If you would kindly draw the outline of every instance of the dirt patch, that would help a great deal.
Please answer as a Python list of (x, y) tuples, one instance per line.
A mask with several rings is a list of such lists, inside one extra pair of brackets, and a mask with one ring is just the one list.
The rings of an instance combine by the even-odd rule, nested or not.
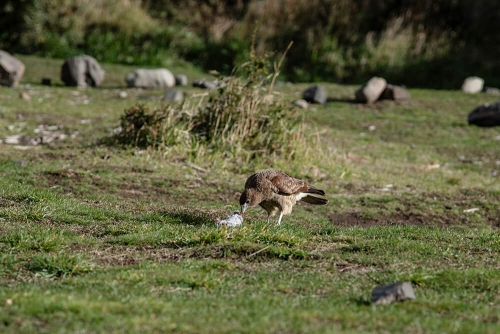
[[(447, 227), (465, 225), (475, 223), (471, 217), (466, 215), (460, 216), (456, 214), (444, 214), (440, 215), (436, 214), (420, 213), (409, 212), (405, 213), (397, 212), (393, 214), (384, 214), (373, 216), (367, 216), (360, 212), (349, 212), (345, 213), (339, 213), (327, 214), (327, 216), (334, 225), (345, 227), (361, 227), (384, 226), (406, 225), (415, 226), (428, 226)], [(486, 216), (482, 219), (492, 226), (496, 227), (500, 227), (499, 216)]]
[(359, 227), (386, 226), (403, 225), (434, 225), (432, 219), (430, 219), (418, 214), (411, 214), (405, 215), (401, 214), (387, 215), (379, 215), (375, 217), (369, 217), (365, 216), (360, 212), (347, 212), (349, 213), (333, 214), (327, 214), (328, 217), (333, 224), (337, 226), (350, 227), (354, 226)]
[(71, 180), (71, 182), (79, 182), (84, 178), (83, 174), (75, 171), (69, 170), (65, 170), (61, 171), (55, 171), (45, 172), (44, 175), (50, 186), (65, 184), (67, 180)]

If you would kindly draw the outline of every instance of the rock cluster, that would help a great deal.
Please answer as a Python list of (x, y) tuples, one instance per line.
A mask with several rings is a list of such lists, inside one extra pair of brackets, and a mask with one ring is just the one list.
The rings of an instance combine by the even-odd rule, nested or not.
[(364, 85), (358, 89), (355, 93), (355, 99), (357, 102), (370, 104), (376, 101), (384, 99), (397, 100), (406, 100), (410, 98), (410, 94), (404, 87), (388, 84), (384, 78), (377, 77), (373, 77)]

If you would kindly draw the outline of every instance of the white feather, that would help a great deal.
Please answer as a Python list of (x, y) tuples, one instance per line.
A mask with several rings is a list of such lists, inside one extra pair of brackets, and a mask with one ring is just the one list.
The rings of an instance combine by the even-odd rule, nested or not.
[(300, 193), (296, 195), (296, 201), (298, 201), (307, 196), (309, 195), (306, 193)]

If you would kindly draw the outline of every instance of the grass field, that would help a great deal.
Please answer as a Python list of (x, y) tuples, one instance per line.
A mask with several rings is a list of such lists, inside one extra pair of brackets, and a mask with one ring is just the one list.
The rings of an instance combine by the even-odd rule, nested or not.
[[(106, 80), (103, 88), (81, 90), (63, 87), (58, 79), (61, 61), (22, 56), (27, 68), (21, 87), (14, 89), (0, 88), (0, 140), (18, 134), (27, 138), (37, 137), (35, 130), (56, 128), (68, 138), (45, 145), (0, 144), (0, 333), (104, 332), (247, 333), (356, 333), (360, 332), (419, 333), (498, 333), (500, 308), (500, 216), (498, 205), (500, 198), (500, 129), (467, 126), (467, 114), (478, 104), (496, 101), (490, 95), (467, 95), (457, 91), (410, 90), (413, 98), (405, 102), (382, 101), (368, 106), (348, 102), (357, 87), (325, 83), (331, 101), (324, 106), (312, 106), (303, 112), (311, 136), (321, 139), (311, 159), (276, 159), (271, 165), (260, 161), (246, 163), (207, 159), (207, 155), (188, 159), (178, 152), (159, 152), (99, 144), (115, 130), (124, 111), (138, 101), (153, 106), (161, 104), (162, 91), (125, 89), (123, 76), (133, 68), (105, 64)], [(265, 223), (266, 214), (258, 208), (249, 211), (242, 227), (232, 229), (218, 228), (214, 222), (238, 207), (237, 199), (247, 177), (254, 171), (271, 167), (282, 169), (325, 190), (331, 203), (324, 207), (298, 205), (279, 227)], [(409, 280), (415, 289), (416, 300), (384, 306), (372, 306), (369, 299), (374, 286)], [(299, 98), (307, 83), (276, 87), (291, 101)], [(175, 68), (174, 73), (186, 73), (191, 80), (209, 77), (193, 68)], [(43, 76), (53, 77), (53, 87), (38, 85)], [(203, 91), (188, 87), (184, 90), (191, 96)], [(121, 89), (129, 92), (127, 100), (117, 97)], [(30, 101), (19, 98), (21, 91), (30, 94)]]

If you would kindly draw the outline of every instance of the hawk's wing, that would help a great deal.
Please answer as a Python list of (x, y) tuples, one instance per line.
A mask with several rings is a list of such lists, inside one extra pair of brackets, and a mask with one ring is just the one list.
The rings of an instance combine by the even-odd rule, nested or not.
[(308, 185), (303, 181), (294, 178), (284, 173), (280, 173), (269, 179), (273, 186), (274, 191), (281, 195), (290, 195), (300, 193), (302, 192), (305, 193), (308, 191)]
[(295, 194), (309, 192), (312, 188), (308, 186), (305, 182), (292, 177), (282, 171), (274, 170), (266, 170), (252, 175), (247, 180), (245, 184), (245, 189), (254, 188), (262, 190), (269, 189), (273, 192), (284, 196)]

